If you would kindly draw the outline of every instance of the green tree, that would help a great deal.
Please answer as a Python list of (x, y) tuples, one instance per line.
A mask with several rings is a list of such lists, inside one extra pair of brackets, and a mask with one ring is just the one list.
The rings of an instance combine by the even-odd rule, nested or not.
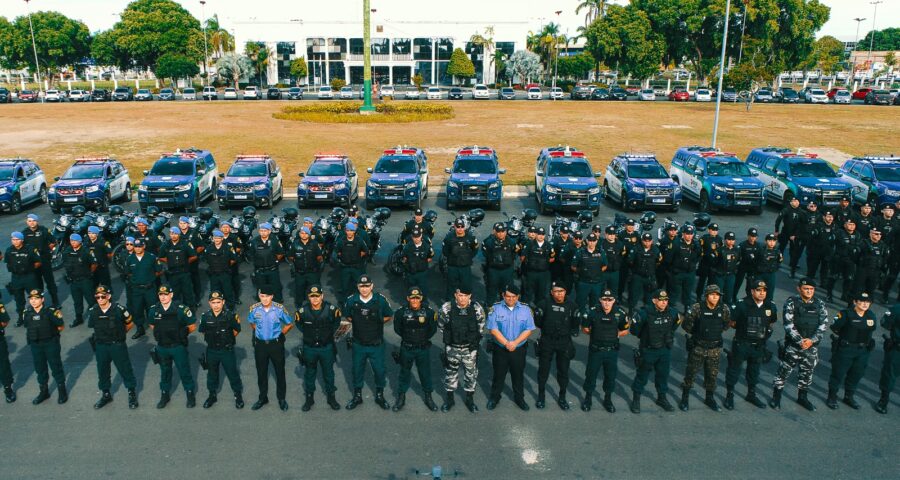
[(174, 82), (177, 78), (193, 77), (199, 74), (199, 67), (196, 62), (184, 56), (173, 54), (165, 54), (158, 59), (155, 73), (158, 78), (169, 78)]
[(34, 47), (33, 47), (28, 15), (18, 17), (6, 28), (7, 32), (2, 43), (11, 42), (5, 47), (0, 47), (8, 56), (5, 62), (35, 71), (35, 61), (33, 49), (36, 47), (40, 63), (40, 68), (51, 83), (55, 74), (59, 73), (62, 67), (70, 66), (90, 55), (91, 36), (87, 26), (80, 21), (71, 19), (60, 13), (51, 11), (42, 11), (31, 14), (34, 33)]
[(607, 0), (582, 0), (576, 8), (575, 13), (577, 14), (584, 10), (586, 11), (585, 16), (585, 26), (588, 26), (597, 19), (605, 15), (607, 6)]
[(125, 51), (118, 47), (114, 30), (105, 30), (94, 35), (91, 45), (91, 56), (97, 65), (114, 66), (124, 70), (133, 66), (132, 62)]
[(121, 20), (114, 25), (113, 30), (117, 47), (131, 58), (137, 66), (155, 69), (159, 58), (167, 54), (180, 55), (201, 62), (203, 54), (203, 36), (199, 21), (178, 3), (172, 0), (135, 0), (127, 6), (121, 15)]
[(265, 43), (249, 41), (245, 46), (245, 55), (250, 61), (258, 80), (260, 88), (262, 88), (262, 83), (263, 75), (266, 71), (270, 58), (274, 57), (274, 54), (271, 49)]
[(659, 70), (665, 49), (662, 37), (654, 32), (647, 14), (632, 5), (624, 7), (612, 4), (607, 10), (607, 15), (594, 22), (586, 31), (587, 49), (595, 59), (603, 61), (607, 65), (616, 65), (619, 73), (641, 79), (647, 78)]
[(542, 65), (539, 55), (531, 51), (520, 50), (513, 53), (506, 62), (506, 76), (510, 82), (516, 80), (529, 83), (533, 80), (538, 78), (542, 73)]
[(832, 74), (838, 67), (844, 52), (844, 43), (831, 36), (824, 36), (814, 42), (813, 49), (804, 65), (805, 69), (817, 69), (827, 74)]
[(217, 71), (220, 76), (231, 81), (234, 88), (239, 88), (239, 81), (243, 78), (249, 76), (253, 70), (253, 65), (247, 57), (233, 52), (227, 52), (218, 59), (215, 65)]
[(293, 60), (290, 65), (290, 72), (291, 76), (297, 78), (298, 80), (302, 78), (305, 79), (308, 74), (308, 69), (307, 64), (304, 57), (300, 57)]
[(868, 51), (870, 47), (870, 43), (872, 43), (872, 50), (877, 51), (893, 51), (900, 50), (900, 28), (893, 27), (874, 32), (874, 41), (872, 41), (873, 32), (869, 31), (859, 42), (856, 47), (856, 51)]
[(594, 68), (596, 61), (590, 53), (586, 52), (582, 52), (577, 55), (571, 56), (560, 57), (558, 63), (558, 75), (565, 78), (583, 79)]
[(447, 69), (447, 74), (452, 76), (455, 80), (456, 77), (465, 78), (471, 78), (475, 76), (475, 68), (473, 63), (469, 57), (465, 53), (462, 49), (456, 48), (452, 53)]
[(13, 46), (13, 28), (11, 23), (4, 17), (0, 16), (0, 68), (7, 69), (14, 69), (16, 66), (14, 59)]
[(346, 82), (344, 79), (338, 78), (332, 78), (330, 82), (330, 85), (333, 91), (340, 91), (345, 85), (346, 87)]
[(206, 33), (208, 37), (209, 47), (212, 53), (213, 58), (217, 59), (226, 52), (231, 52), (235, 50), (235, 41), (231, 33), (222, 27), (216, 14), (206, 20)]
[(412, 81), (415, 86), (417, 90), (421, 91), (422, 89), (422, 84), (424, 83), (424, 79), (422, 75), (421, 74), (417, 74), (412, 77)]

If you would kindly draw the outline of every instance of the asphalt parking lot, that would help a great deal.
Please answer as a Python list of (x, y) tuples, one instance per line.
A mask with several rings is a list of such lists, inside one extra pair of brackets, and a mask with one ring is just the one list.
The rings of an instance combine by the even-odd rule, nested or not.
[[(420, 387), (416, 379), (402, 413), (384, 412), (373, 403), (370, 372), (364, 392), (365, 403), (353, 412), (328, 410), (319, 387), (313, 411), (302, 414), (302, 370), (293, 357), (288, 357), (288, 412), (280, 412), (273, 403), (254, 413), (248, 409), (258, 393), (249, 330), (238, 335), (238, 355), (248, 408), (235, 411), (227, 384), (213, 409), (186, 409), (184, 390), (176, 386), (170, 406), (157, 411), (159, 369), (148, 360), (151, 339), (129, 340), (141, 406), (128, 411), (125, 389), (116, 375), (113, 379), (114, 403), (97, 412), (91, 407), (98, 397), (96, 366), (87, 339), (89, 332), (85, 325), (62, 332), (63, 357), (71, 395), (67, 405), (57, 405), (55, 390), (52, 399), (37, 407), (29, 403), (38, 390), (23, 328), (8, 327), (7, 336), (19, 400), (14, 404), (0, 404), (0, 427), (5, 443), (0, 468), (5, 478), (204, 478), (208, 477), (402, 479), (441, 464), (445, 478), (712, 478), (759, 477), (897, 478), (900, 446), (896, 439), (900, 395), (894, 395), (887, 416), (873, 412), (883, 352), (880, 339), (859, 391), (860, 411), (843, 406), (834, 412), (824, 406), (830, 363), (830, 341), (823, 341), (811, 396), (819, 411), (811, 414), (796, 404), (796, 372), (789, 382), (781, 412), (757, 409), (741, 399), (747, 387), (738, 385), (735, 411), (715, 413), (703, 406), (700, 389), (695, 387), (690, 412), (663, 413), (646, 394), (641, 415), (632, 415), (626, 406), (634, 371), (630, 353), (636, 339), (624, 337), (614, 402), (619, 412), (610, 415), (598, 407), (586, 414), (576, 407), (565, 413), (555, 406), (556, 382), (550, 378), (547, 409), (522, 412), (512, 403), (510, 387), (495, 411), (484, 410), (491, 373), (490, 361), (482, 355), (476, 399), (482, 410), (473, 416), (459, 404), (451, 413), (429, 412), (419, 399)], [(381, 269), (410, 211), (396, 210), (382, 233), (383, 245), (370, 269), (376, 288), (396, 306), (404, 296), (402, 282), (386, 276)], [(737, 214), (715, 214), (722, 232), (735, 231), (741, 240), (752, 225), (763, 234), (774, 230), (775, 211), (769, 208), (760, 217)], [(572, 365), (568, 399), (580, 403), (588, 339), (576, 337), (577, 355)], [(685, 367), (684, 338), (679, 330), (670, 375), (670, 401), (675, 401)], [(350, 396), (350, 355), (341, 345), (337, 371), (338, 401), (344, 404)], [(0, 216), (0, 232), (24, 228), (25, 213), (37, 213), (48, 227), (53, 217), (45, 204), (13, 216)], [(195, 333), (189, 346), (200, 404), (206, 396), (205, 375), (195, 360), (205, 348)], [(425, 204), (439, 213), (435, 238), (442, 238), (453, 215), (444, 208), (444, 199), (429, 198)], [(536, 360), (530, 352), (526, 374), (526, 400), (533, 404), (536, 393)], [(782, 267), (774, 299), (780, 307), (795, 285)], [(510, 215), (535, 206), (533, 198), (506, 198), (504, 208)], [(776, 360), (764, 366), (760, 386), (764, 401), (769, 399)], [(399, 369), (388, 357), (388, 398), (392, 403)], [(333, 302), (337, 278), (329, 267), (323, 277), (328, 300)], [(71, 320), (72, 302), (58, 272), (66, 324)], [(245, 296), (239, 313), (245, 317), (250, 302), (249, 271), (244, 265)], [(479, 231), (479, 240), (488, 236), (490, 225), (503, 215), (490, 211)], [(693, 217), (694, 205), (689, 204), (674, 216), (680, 223)], [(121, 283), (113, 269), (114, 299), (124, 303)], [(485, 298), (480, 270), (476, 264), (476, 300)], [(385, 331), (389, 350), (399, 342), (389, 323)], [(432, 367), (437, 386), (442, 377), (434, 346)], [(603, 206), (599, 223), (610, 222), (616, 210)], [(286, 345), (292, 349), (301, 342), (298, 332), (290, 331)], [(286, 293), (290, 291), (290, 275), (283, 266), (281, 274)], [(444, 285), (436, 271), (431, 278), (432, 292)], [(719, 376), (719, 401), (724, 394), (724, 371)], [(768, 348), (784, 334), (777, 328)], [(10, 279), (4, 268), (0, 278), (3, 285)], [(547, 225), (553, 219), (543, 215), (538, 222)], [(885, 308), (875, 305), (879, 320)], [(290, 199), (275, 208), (295, 205)], [(260, 209), (260, 217), (268, 218), (269, 211)], [(317, 213), (307, 208), (301, 215)]]

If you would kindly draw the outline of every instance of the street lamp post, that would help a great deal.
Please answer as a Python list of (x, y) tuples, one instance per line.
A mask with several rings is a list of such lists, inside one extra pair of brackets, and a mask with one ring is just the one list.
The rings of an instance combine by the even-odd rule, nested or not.
[[(876, 30), (875, 29), (877, 13), (877, 5), (884, 2), (881, 0), (878, 0), (869, 2), (874, 6), (873, 18), (872, 29), (870, 40), (870, 45), (868, 53), (866, 62), (867, 66), (871, 68), (871, 64), (870, 64), (873, 47), (875, 34)], [(874, 78), (874, 68), (872, 68), (872, 75)]]
[(205, 8), (206, 0), (200, 0), (202, 12), (201, 14), (203, 23), (204, 45), (204, 69), (205, 77), (204, 86), (209, 86), (208, 60), (208, 52), (207, 29), (207, 22), (205, 14)]
[(725, 57), (727, 41), (730, 12), (730, 0), (727, 0), (724, 24), (724, 32), (723, 36), (720, 63), (718, 75), (717, 97), (711, 147), (716, 148), (718, 128), (723, 85), (723, 80), (725, 61)]
[(363, 0), (363, 36), (364, 50), (363, 54), (364, 60), (364, 87), (363, 104), (360, 108), (360, 113), (369, 112), (374, 112), (375, 108), (372, 104), (372, 86), (371, 63), (370, 24), (370, 0)]
[[(853, 48), (856, 49), (858, 48), (858, 41), (860, 25), (862, 21), (867, 19), (863, 17), (858, 17), (853, 19), (857, 24), (856, 35)], [(852, 50), (850, 56), (851, 64), (852, 62), (851, 69), (851, 73), (855, 74), (856, 68), (856, 64), (852, 60)], [(849, 78), (847, 83), (849, 86), (850, 80)]]
[(44, 101), (43, 88), (39, 63), (36, 47), (36, 43), (31, 15), (30, 0), (24, 0), (28, 8), (28, 14), (29, 24), (32, 42), (35, 61), (35, 69), (36, 69), (39, 91), (42, 104)]
[(742, 23), (741, 38), (738, 57), (737, 64), (740, 64), (742, 57), (743, 44), (744, 40), (746, 23), (747, 11), (747, 7), (750, 0), (743, 0), (744, 7), (742, 17)]

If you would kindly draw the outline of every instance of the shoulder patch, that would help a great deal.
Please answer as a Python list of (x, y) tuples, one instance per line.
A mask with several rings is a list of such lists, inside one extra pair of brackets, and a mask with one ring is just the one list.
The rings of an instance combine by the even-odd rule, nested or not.
[(188, 307), (184, 307), (183, 310), (186, 316), (190, 318), (194, 315)]
[(53, 309), (53, 314), (56, 318), (61, 319), (63, 318), (63, 315), (61, 310)]

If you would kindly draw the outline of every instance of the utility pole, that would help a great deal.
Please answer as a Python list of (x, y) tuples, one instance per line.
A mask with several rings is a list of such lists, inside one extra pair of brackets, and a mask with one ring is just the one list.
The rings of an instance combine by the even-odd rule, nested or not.
[(38, 57), (36, 48), (36, 44), (32, 20), (31, 13), (30, 4), (30, 0), (24, 0), (28, 8), (28, 16), (34, 55), (37, 78), (39, 90), (39, 94), (42, 104), (44, 101), (44, 93), (40, 70)]
[(877, 5), (884, 2), (881, 0), (878, 0), (869, 2), (874, 6), (872, 29), (870, 40), (870, 46), (868, 54), (866, 63), (868, 67), (872, 69), (872, 75), (874, 78), (874, 69), (871, 64), (871, 58), (876, 30), (875, 29), (877, 13)]
[(743, 10), (742, 19), (741, 42), (740, 40), (739, 54), (737, 64), (740, 64), (742, 58), (742, 54), (746, 23), (747, 11), (747, 7), (750, 1), (751, 0), (743, 0), (744, 9)]
[(205, 12), (205, 8), (206, 0), (200, 0), (201, 7), (202, 13), (201, 13), (203, 25), (204, 43), (204, 67), (205, 79), (204, 86), (209, 86), (208, 60), (208, 52), (207, 29), (207, 23)]
[[(855, 38), (854, 45), (853, 49), (857, 50), (858, 48), (858, 41), (860, 25), (862, 21), (867, 19), (863, 17), (857, 17), (857, 18), (852, 19), (857, 22), (856, 36)], [(855, 76), (856, 66), (855, 62), (850, 67), (852, 75)], [(853, 50), (852, 51), (851, 49), (850, 59), (852, 63), (852, 54)], [(848, 83), (849, 86), (849, 80)]]
[(360, 108), (360, 113), (369, 112), (374, 112), (375, 108), (372, 104), (372, 92), (371, 59), (370, 26), (370, 0), (363, 0), (363, 36), (364, 50), (363, 54), (364, 60), (364, 100), (363, 104)]
[(711, 147), (715, 149), (716, 147), (719, 120), (723, 86), (723, 79), (725, 63), (725, 57), (728, 33), (729, 20), (730, 16), (730, 4), (731, 0), (727, 0), (724, 25), (724, 31), (722, 44), (721, 55), (718, 78), (716, 106)]

